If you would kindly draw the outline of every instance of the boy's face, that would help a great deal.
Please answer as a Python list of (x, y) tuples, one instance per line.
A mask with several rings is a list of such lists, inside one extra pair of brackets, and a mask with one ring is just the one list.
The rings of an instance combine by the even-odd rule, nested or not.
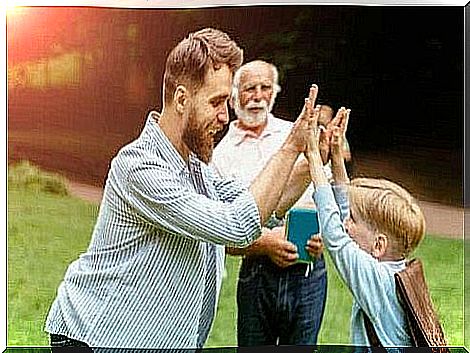
[(350, 217), (346, 219), (344, 224), (346, 230), (349, 235), (359, 246), (363, 250), (369, 254), (372, 254), (376, 240), (376, 232), (373, 231), (370, 226), (359, 217), (359, 215), (355, 214), (351, 207), (350, 213)]

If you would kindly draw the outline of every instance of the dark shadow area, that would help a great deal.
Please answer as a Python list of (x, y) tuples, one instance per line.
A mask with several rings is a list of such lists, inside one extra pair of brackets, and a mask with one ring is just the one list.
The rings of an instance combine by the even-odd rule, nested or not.
[(209, 25), (224, 30), (244, 48), (245, 61), (261, 58), (272, 62), (279, 67), (281, 90), (273, 114), (293, 121), (298, 114), (309, 85), (314, 81), (320, 86), (319, 103), (328, 104), (337, 109), (343, 105), (352, 109), (348, 137), (354, 157), (353, 174), (386, 177), (402, 184), (423, 199), (458, 206), (463, 204), (463, 8), (438, 6), (433, 7), (285, 6), (252, 6), (178, 10), (53, 7), (29, 7), (19, 9), (7, 16), (8, 86), (8, 162), (27, 159), (49, 170), (60, 172), (74, 180), (99, 186), (104, 182), (111, 158), (126, 143), (138, 135), (149, 109), (161, 109), (161, 89), (165, 58), (172, 47), (189, 32)]

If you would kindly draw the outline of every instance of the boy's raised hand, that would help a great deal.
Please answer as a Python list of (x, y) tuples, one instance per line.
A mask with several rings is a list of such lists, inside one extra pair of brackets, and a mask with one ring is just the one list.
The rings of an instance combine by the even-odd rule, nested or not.
[(314, 109), (313, 106), (308, 106), (307, 109), (311, 111), (308, 113), (312, 116), (309, 122), (310, 132), (309, 137), (307, 143), (307, 148), (306, 150), (307, 154), (311, 152), (314, 153), (320, 153), (320, 141), (321, 131), (318, 125), (318, 120), (320, 113), (320, 107), (318, 104)]
[(330, 123), (329, 130), (330, 128), (332, 132), (331, 141), (331, 148), (332, 158), (339, 158), (339, 157), (343, 158), (342, 153), (343, 151), (344, 141), (347, 129), (349, 118), (350, 110), (343, 107), (341, 107), (338, 111), (334, 119)]
[(331, 151), (332, 170), (333, 178), (336, 184), (348, 184), (349, 180), (345, 166), (345, 162), (343, 154), (344, 148), (345, 134), (347, 129), (350, 111), (350, 110), (343, 107), (338, 111), (336, 118), (335, 125), (332, 126)]

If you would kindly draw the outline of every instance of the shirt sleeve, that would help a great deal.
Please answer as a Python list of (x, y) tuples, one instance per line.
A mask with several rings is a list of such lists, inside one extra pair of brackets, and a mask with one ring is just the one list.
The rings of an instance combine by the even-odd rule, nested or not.
[(218, 185), (220, 189), (227, 189), (229, 203), (222, 200), (213, 200), (197, 192), (183, 183), (180, 176), (163, 163), (153, 160), (149, 160), (133, 166), (128, 176), (127, 184), (129, 195), (129, 202), (136, 212), (147, 221), (172, 233), (195, 239), (233, 247), (245, 247), (258, 238), (261, 232), (260, 218), (258, 208), (253, 197), (249, 191), (234, 187), (230, 183)]
[(212, 172), (211, 179), (217, 194), (220, 200), (224, 202), (231, 202), (235, 201), (238, 197), (244, 193), (248, 192), (251, 194), (246, 186), (238, 180), (234, 178), (225, 178), (219, 177)]
[[(394, 293), (388, 293), (393, 286), (388, 283), (390, 276), (385, 271), (371, 255), (360, 249), (358, 245), (353, 241), (347, 233), (342, 222), (339, 209), (334, 196), (331, 186), (327, 185), (319, 185), (314, 194), (314, 198), (318, 209), (324, 243), (339, 274), (349, 288), (352, 294), (359, 305), (369, 316), (373, 321), (377, 318), (381, 311), (381, 304), (379, 298), (383, 298), (384, 295), (394, 295)], [(335, 186), (335, 192), (336, 196), (343, 208), (347, 205), (347, 192), (345, 188), (340, 186)]]
[(332, 188), (336, 202), (339, 208), (340, 216), (342, 222), (344, 222), (349, 216), (349, 211), (350, 213), (349, 207), (348, 188), (344, 185), (339, 185), (333, 184)]

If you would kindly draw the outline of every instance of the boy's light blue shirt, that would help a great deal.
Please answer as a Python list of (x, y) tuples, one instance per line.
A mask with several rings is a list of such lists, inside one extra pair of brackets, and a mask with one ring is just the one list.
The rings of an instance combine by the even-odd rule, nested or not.
[(319, 185), (313, 195), (318, 210), (323, 240), (336, 268), (353, 295), (353, 304), (351, 316), (351, 341), (353, 345), (370, 346), (364, 324), (363, 311), (368, 315), (374, 327), (381, 344), (386, 347), (410, 346), (411, 342), (407, 329), (404, 312), (397, 298), (394, 275), (405, 268), (405, 260), (389, 262), (379, 261), (361, 249), (348, 235), (343, 225), (343, 221), (349, 216), (349, 201), (346, 187), (337, 185), (332, 186), (326, 185)]

